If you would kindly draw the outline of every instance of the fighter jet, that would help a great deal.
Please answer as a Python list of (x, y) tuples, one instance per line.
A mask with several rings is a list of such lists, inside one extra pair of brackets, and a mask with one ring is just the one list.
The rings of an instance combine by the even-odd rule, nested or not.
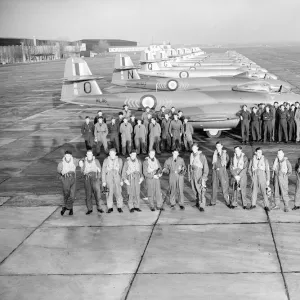
[[(168, 91), (191, 90), (198, 89), (202, 91), (219, 90), (231, 90), (233, 86), (251, 81), (257, 80), (257, 78), (251, 78), (246, 72), (243, 76), (225, 77), (211, 77), (189, 78), (180, 78), (178, 79), (170, 78), (148, 77), (141, 79), (130, 57), (125, 54), (117, 54), (115, 58), (114, 69), (112, 79), (112, 84), (125, 87), (145, 89), (160, 91)], [(279, 89), (281, 85), (287, 90), (291, 90), (293, 86), (284, 81), (265, 78), (264, 81), (268, 82), (275, 89)]]
[(194, 126), (200, 128), (204, 129), (209, 137), (218, 137), (223, 130), (228, 130), (237, 126), (239, 119), (237, 114), (240, 110), (242, 105), (246, 104), (251, 107), (260, 103), (271, 104), (275, 101), (280, 103), (300, 101), (300, 96), (291, 92), (286, 92), (282, 87), (274, 91), (268, 82), (252, 82), (236, 86), (230, 91), (216, 91), (202, 92), (196, 91), (171, 93), (167, 92), (124, 93), (107, 95), (102, 93), (95, 79), (86, 78), (92, 74), (86, 62), (80, 58), (69, 58), (66, 62), (63, 85), (61, 95), (61, 101), (74, 104), (121, 109), (124, 104), (128, 105), (131, 109), (142, 110), (148, 107), (154, 110), (159, 110), (162, 105), (169, 109), (173, 106), (177, 109), (183, 110), (185, 116), (189, 117)]

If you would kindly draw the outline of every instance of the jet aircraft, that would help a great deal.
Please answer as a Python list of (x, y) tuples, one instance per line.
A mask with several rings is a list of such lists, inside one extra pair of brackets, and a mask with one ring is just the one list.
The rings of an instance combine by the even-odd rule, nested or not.
[(124, 104), (128, 105), (131, 109), (142, 110), (148, 107), (154, 110), (159, 110), (163, 105), (169, 110), (173, 105), (177, 109), (183, 110), (185, 116), (189, 117), (194, 126), (200, 128), (204, 129), (209, 137), (218, 137), (223, 130), (228, 130), (237, 126), (239, 122), (237, 114), (240, 110), (242, 105), (246, 104), (250, 107), (260, 103), (271, 104), (275, 101), (281, 102), (293, 102), (300, 101), (300, 96), (291, 92), (287, 92), (281, 87), (277, 91), (273, 91), (269, 83), (265, 82), (253, 82), (240, 85), (235, 87), (230, 91), (216, 91), (202, 92), (198, 91), (169, 93), (171, 92), (158, 92), (107, 94), (103, 94), (91, 72), (86, 62), (80, 58), (69, 58), (66, 62), (61, 97), (61, 101), (74, 104), (121, 109)]

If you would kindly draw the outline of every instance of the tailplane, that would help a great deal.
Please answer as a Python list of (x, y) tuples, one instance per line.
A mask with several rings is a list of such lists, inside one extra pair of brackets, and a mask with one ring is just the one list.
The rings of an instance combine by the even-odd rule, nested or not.
[(68, 102), (72, 102), (72, 100), (78, 97), (83, 96), (90, 96), (101, 95), (102, 92), (95, 79), (101, 79), (102, 77), (93, 76), (85, 60), (75, 57), (66, 59), (63, 82), (61, 96), (61, 101)]
[(134, 65), (131, 59), (128, 55), (124, 54), (120, 53), (122, 54), (117, 54), (115, 58), (114, 69), (112, 79), (112, 83), (115, 84), (120, 81), (134, 80), (138, 80), (141, 78), (140, 77), (136, 69), (138, 68), (134, 66)]

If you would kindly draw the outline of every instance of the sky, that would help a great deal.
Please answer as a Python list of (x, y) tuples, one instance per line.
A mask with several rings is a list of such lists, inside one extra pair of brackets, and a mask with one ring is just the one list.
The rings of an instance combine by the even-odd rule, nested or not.
[(67, 39), (71, 41), (90, 38), (101, 39), (115, 38), (137, 41), (139, 45), (149, 45), (152, 41), (159, 43), (165, 41), (174, 44), (237, 43), (241, 44), (245, 43), (300, 42), (300, 0), (150, 0), (28, 0), (0, 0), (0, 37), (32, 38), (34, 36), (38, 39)]

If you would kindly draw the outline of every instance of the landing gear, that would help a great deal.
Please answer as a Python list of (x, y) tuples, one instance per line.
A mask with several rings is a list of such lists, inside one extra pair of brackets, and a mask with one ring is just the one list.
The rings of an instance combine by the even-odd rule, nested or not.
[(222, 132), (221, 130), (215, 129), (210, 129), (212, 130), (207, 130), (206, 133), (209, 138), (216, 138), (220, 137), (220, 136)]

